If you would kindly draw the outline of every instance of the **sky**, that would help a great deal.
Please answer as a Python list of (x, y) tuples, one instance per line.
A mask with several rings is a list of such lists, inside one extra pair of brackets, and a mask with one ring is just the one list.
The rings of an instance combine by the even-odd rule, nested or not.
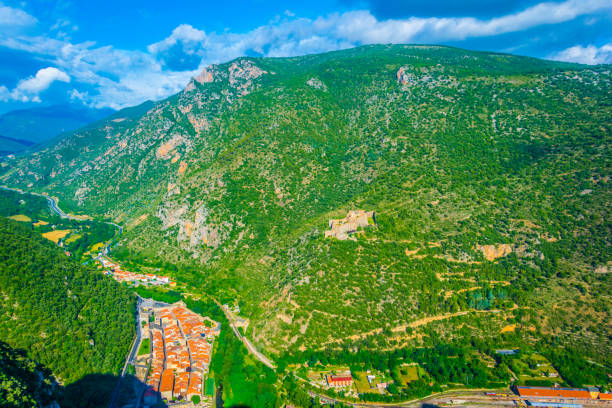
[(523, 0), (312, 0), (305, 1), (251, 0), (217, 1), (187, 0), (42, 0), (16, 1), (0, 0), (0, 113), (16, 109), (67, 103), (81, 104), (94, 108), (108, 107), (118, 109), (139, 104), (147, 100), (159, 100), (182, 90), (190, 79), (208, 65), (228, 61), (241, 56), (292, 56), (323, 52), (376, 43), (418, 43), (447, 45), (469, 49), (500, 52), (588, 64), (612, 63), (612, 0), (571, 0), (557, 1)]

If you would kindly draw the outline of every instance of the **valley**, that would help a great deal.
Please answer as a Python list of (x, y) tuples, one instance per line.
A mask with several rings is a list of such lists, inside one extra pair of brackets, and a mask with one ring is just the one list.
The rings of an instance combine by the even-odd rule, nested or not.
[[(430, 401), (436, 404), (519, 405), (534, 397), (520, 397), (517, 386), (611, 389), (612, 385), (612, 288), (610, 280), (610, 149), (612, 77), (609, 65), (595, 67), (441, 47), (379, 45), (293, 58), (241, 58), (207, 68), (180, 93), (161, 101), (127, 109), (28, 155), (2, 158), (0, 165), (0, 208), (7, 242), (13, 227), (59, 259), (105, 292), (101, 296), (116, 318), (97, 316), (85, 299), (60, 290), (77, 310), (86, 309), (114, 334), (112, 351), (86, 351), (92, 372), (113, 373), (121, 379), (113, 394), (111, 408), (124, 404), (172, 404), (198, 397), (195, 406), (207, 406), (221, 398), (227, 406), (265, 407), (283, 403), (309, 407), (314, 399), (352, 406), (414, 406)], [(84, 367), (77, 375), (48, 355), (37, 342), (15, 335), (8, 322), (31, 315), (10, 316), (10, 303), (27, 295), (11, 288), (6, 297), (0, 339), (14, 346), (25, 346), (67, 384), (87, 374)], [(74, 335), (97, 348), (96, 329), (79, 326)], [(13, 252), (5, 256), (5, 285), (10, 285)], [(36, 326), (43, 339), (58, 327)], [(606, 404), (598, 397), (582, 401), (585, 407)], [(48, 284), (59, 288), (64, 280), (58, 275)], [(185, 330), (190, 321), (201, 330)], [(116, 292), (118, 305), (108, 304)]]

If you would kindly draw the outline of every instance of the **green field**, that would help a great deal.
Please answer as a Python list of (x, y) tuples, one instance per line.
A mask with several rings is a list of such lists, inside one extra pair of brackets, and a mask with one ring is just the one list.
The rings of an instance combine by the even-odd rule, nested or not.
[(138, 355), (146, 355), (150, 353), (150, 339), (148, 338), (144, 338), (142, 341), (138, 351)]
[(215, 382), (214, 378), (210, 377), (206, 380), (205, 392), (207, 396), (214, 396), (215, 390)]
[(398, 367), (398, 375), (403, 385), (407, 385), (411, 382), (419, 379), (419, 368), (417, 365), (413, 365), (407, 366), (406, 365)]

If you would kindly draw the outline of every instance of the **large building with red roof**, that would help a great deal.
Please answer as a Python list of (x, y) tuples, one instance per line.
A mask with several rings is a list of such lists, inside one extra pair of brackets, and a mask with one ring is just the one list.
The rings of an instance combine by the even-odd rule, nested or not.
[(516, 387), (518, 395), (523, 398), (536, 399), (593, 399), (597, 398), (597, 395), (593, 396), (591, 391), (587, 389), (561, 388), (539, 387), (518, 386)]
[(353, 380), (351, 374), (346, 374), (348, 375), (327, 375), (326, 378), (328, 386), (333, 387), (347, 387), (352, 385)]

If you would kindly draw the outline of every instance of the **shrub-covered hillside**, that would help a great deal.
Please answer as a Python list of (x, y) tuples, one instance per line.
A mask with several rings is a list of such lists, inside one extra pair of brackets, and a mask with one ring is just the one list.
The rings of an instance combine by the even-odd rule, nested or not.
[[(85, 129), (31, 156), (6, 160), (2, 165), (2, 184), (55, 193), (71, 211), (111, 217), (127, 229), (114, 255), (166, 269), (174, 277), (226, 301), (236, 300), (250, 323), (246, 335), (273, 354), (351, 345), (382, 350), (476, 336), (494, 337), (511, 332), (532, 343), (543, 337), (558, 338), (602, 359), (610, 359), (610, 253), (610, 181), (612, 90), (611, 66), (591, 67), (444, 47), (396, 45), (364, 47), (318, 55), (273, 59), (244, 58), (208, 68), (179, 94), (158, 103), (140, 116), (118, 114), (98, 127)], [(376, 224), (351, 241), (323, 237), (330, 219), (342, 218), (352, 209), (375, 211)]]
[(0, 217), (0, 289), (2, 296), (0, 303), (0, 339), (12, 347), (26, 350), (31, 358), (45, 365), (64, 384), (68, 384), (94, 373), (117, 374), (123, 363), (134, 335), (134, 322), (135, 300), (128, 291), (96, 270), (84, 266), (70, 259), (56, 246), (29, 228), (17, 222)]

